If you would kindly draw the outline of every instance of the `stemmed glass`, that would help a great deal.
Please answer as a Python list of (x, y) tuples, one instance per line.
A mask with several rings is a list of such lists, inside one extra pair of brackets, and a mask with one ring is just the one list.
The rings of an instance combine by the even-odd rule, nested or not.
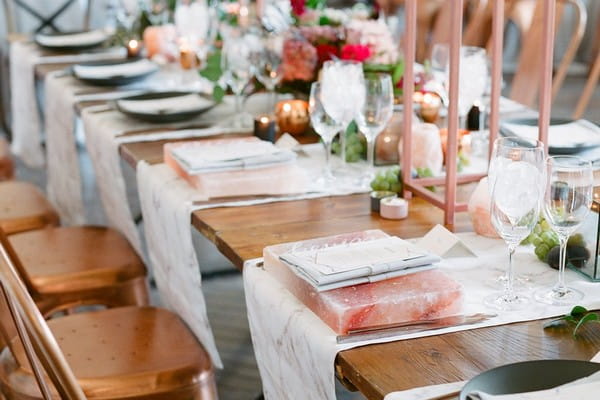
[(346, 153), (345, 144), (346, 130), (350, 124), (357, 116), (365, 101), (365, 91), (363, 71), (361, 63), (353, 61), (330, 60), (324, 63), (322, 71), (322, 100), (325, 111), (341, 126), (340, 135), (340, 141), (342, 165), (346, 164)]
[(247, 114), (243, 110), (242, 105), (244, 89), (250, 81), (253, 75), (253, 69), (250, 56), (252, 51), (252, 47), (250, 41), (244, 36), (237, 37), (233, 36), (226, 39), (222, 50), (221, 65), (225, 82), (228, 84), (235, 96), (235, 111), (236, 115), (235, 126), (242, 126), (247, 118)]
[(119, 0), (117, 9), (116, 14), (117, 21), (129, 34), (133, 30), (133, 26), (135, 22), (139, 15), (140, 10), (139, 5), (137, 0)]
[(281, 34), (267, 34), (261, 38), (261, 51), (256, 54), (255, 67), (255, 75), (259, 82), (261, 82), (270, 93), (270, 110), (275, 110), (276, 97), (275, 86), (279, 84), (282, 78), (282, 72), (281, 67), (283, 56), (283, 50), (284, 36)]
[[(466, 116), (473, 104), (481, 100), (488, 86), (489, 80), (489, 74), (488, 61), (485, 48), (470, 46), (461, 46), (460, 52), (459, 93), (459, 115), (461, 118)], [(449, 48), (447, 44), (437, 44), (433, 46), (431, 59), (433, 70), (439, 75), (443, 76), (445, 88), (449, 90)]]
[(584, 297), (583, 293), (573, 288), (566, 286), (564, 276), (565, 272), (567, 239), (578, 228), (588, 215), (592, 203), (593, 177), (592, 167), (590, 162), (574, 156), (555, 156), (548, 158), (546, 163), (547, 169), (547, 184), (543, 202), (543, 208), (546, 219), (558, 236), (560, 245), (560, 258), (558, 282), (552, 288), (539, 290), (535, 294), (536, 300), (544, 303), (556, 305), (570, 305)]
[(325, 110), (322, 100), (322, 84), (318, 82), (314, 82), (311, 87), (309, 102), (309, 110), (311, 122), (314, 129), (319, 135), (323, 141), (325, 148), (325, 158), (326, 162), (324, 172), (320, 183), (324, 186), (333, 182), (335, 178), (331, 172), (330, 160), (331, 154), (331, 147), (333, 139), (342, 126), (332, 118), (329, 115)]
[(390, 74), (367, 74), (364, 79), (365, 91), (365, 100), (357, 116), (356, 121), (359, 129), (365, 137), (367, 142), (367, 157), (368, 169), (363, 179), (368, 186), (374, 175), (374, 151), (375, 139), (385, 128), (393, 114), (393, 105), (394, 101), (393, 86)]
[(150, 21), (154, 25), (163, 25), (167, 23), (169, 18), (169, 11), (168, 4), (167, 0), (148, 0), (144, 3), (147, 15)]
[(492, 294), (484, 299), (485, 304), (493, 308), (504, 310), (517, 310), (522, 308), (529, 302), (528, 298), (516, 293), (513, 288), (514, 274), (513, 276), (512, 259), (516, 248), (522, 240), (530, 234), (537, 223), (545, 181), (544, 159), (545, 155), (543, 144), (536, 140), (527, 140), (519, 138), (509, 137), (495, 140), (490, 166), (489, 175), (491, 194), (491, 208), (490, 213), (493, 226), (508, 246), (509, 254), (509, 261), (504, 290), (501, 294)]

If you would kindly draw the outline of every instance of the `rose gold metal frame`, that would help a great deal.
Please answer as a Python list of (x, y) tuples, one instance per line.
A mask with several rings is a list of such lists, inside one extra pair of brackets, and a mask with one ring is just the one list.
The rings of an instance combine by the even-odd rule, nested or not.
[[(431, 178), (412, 178), (412, 148), (413, 88), (416, 38), (417, 0), (406, 0), (405, 73), (403, 90), (404, 112), (404, 132), (401, 163), (405, 197), (409, 198), (414, 194), (444, 210), (444, 224), (454, 225), (455, 213), (467, 210), (467, 203), (456, 203), (456, 189), (458, 184), (475, 182), (488, 174), (457, 175), (456, 168), (458, 128), (458, 95), (460, 60), (460, 48), (462, 40), (463, 6), (464, 0), (453, 0), (452, 7), (450, 29), (450, 50), (448, 130), (446, 162), (446, 176)], [(542, 51), (542, 68), (540, 75), (541, 85), (539, 118), (540, 140), (546, 145), (550, 114), (552, 87), (552, 63), (554, 39), (554, 20), (556, 9), (556, 0), (544, 0), (544, 41)], [(494, 0), (493, 7), (492, 43), (491, 47), (492, 59), (492, 84), (490, 118), (490, 143), (489, 154), (491, 155), (493, 144), (498, 132), (499, 122), (499, 104), (501, 95), (504, 10), (504, 0)], [(445, 185), (445, 193), (444, 197), (427, 189), (431, 185)]]

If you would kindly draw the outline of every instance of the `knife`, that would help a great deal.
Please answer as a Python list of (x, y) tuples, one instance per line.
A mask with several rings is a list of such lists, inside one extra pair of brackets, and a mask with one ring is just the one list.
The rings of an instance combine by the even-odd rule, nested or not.
[(336, 339), (338, 344), (347, 344), (361, 341), (381, 339), (401, 334), (405, 335), (432, 330), (472, 324), (484, 321), (497, 316), (496, 314), (477, 313), (470, 315), (459, 315), (427, 320), (418, 320), (395, 324), (388, 324), (365, 328), (350, 330), (344, 335), (338, 335)]

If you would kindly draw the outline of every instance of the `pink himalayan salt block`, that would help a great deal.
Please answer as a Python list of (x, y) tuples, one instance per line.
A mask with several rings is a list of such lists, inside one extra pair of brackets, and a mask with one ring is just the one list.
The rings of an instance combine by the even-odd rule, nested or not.
[(163, 148), (164, 162), (191, 185), (206, 194), (209, 198), (224, 197), (266, 195), (280, 195), (302, 193), (306, 191), (309, 183), (307, 173), (294, 163), (244, 170), (205, 173), (190, 175), (185, 171), (171, 154), (172, 149), (178, 146), (204, 144), (216, 144), (227, 141), (254, 141), (260, 139), (253, 137), (243, 138), (210, 139), (195, 141), (174, 142), (165, 144)]
[(173, 51), (174, 47), (173, 43), (175, 42), (177, 33), (174, 25), (170, 24), (158, 26), (150, 26), (145, 29), (143, 33), (143, 38), (144, 46), (146, 50), (148, 58), (152, 58), (157, 55), (162, 55), (171, 60), (174, 60), (176, 55)]
[(495, 238), (499, 237), (491, 222), (490, 209), (490, 201), (488, 178), (484, 177), (479, 182), (471, 196), (468, 205), (468, 210), (474, 230), (478, 234), (486, 237)]
[(298, 276), (284, 263), (279, 259), (280, 255), (292, 249), (299, 250), (324, 247), (360, 240), (371, 240), (389, 236), (380, 230), (369, 230), (291, 243), (287, 243), (266, 247), (263, 251), (265, 269), (274, 276), (293, 294), (338, 334), (346, 334), (350, 330), (372, 327), (379, 325), (437, 318), (458, 314), (462, 311), (463, 295), (461, 286), (445, 273), (437, 269), (422, 271), (386, 280), (319, 292), (307, 282)]
[(442, 172), (444, 156), (443, 154), (439, 128), (436, 125), (428, 123), (419, 123), (413, 125), (412, 132), (412, 168), (429, 168), (435, 177)]

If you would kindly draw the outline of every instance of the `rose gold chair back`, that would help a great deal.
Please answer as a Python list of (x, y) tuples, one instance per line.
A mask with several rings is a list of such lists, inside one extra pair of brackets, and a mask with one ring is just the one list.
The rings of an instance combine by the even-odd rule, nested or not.
[[(47, 324), (30, 295), (25, 284), (21, 281), (17, 265), (13, 262), (14, 256), (7, 249), (8, 242), (4, 236), (0, 236), (0, 280), (2, 284), (5, 303), (11, 315), (22, 345), (24, 349), (44, 399), (52, 400), (52, 391), (44, 376), (48, 376), (62, 399), (73, 400), (82, 400), (86, 398)], [(11, 350), (16, 354), (13, 343)]]

